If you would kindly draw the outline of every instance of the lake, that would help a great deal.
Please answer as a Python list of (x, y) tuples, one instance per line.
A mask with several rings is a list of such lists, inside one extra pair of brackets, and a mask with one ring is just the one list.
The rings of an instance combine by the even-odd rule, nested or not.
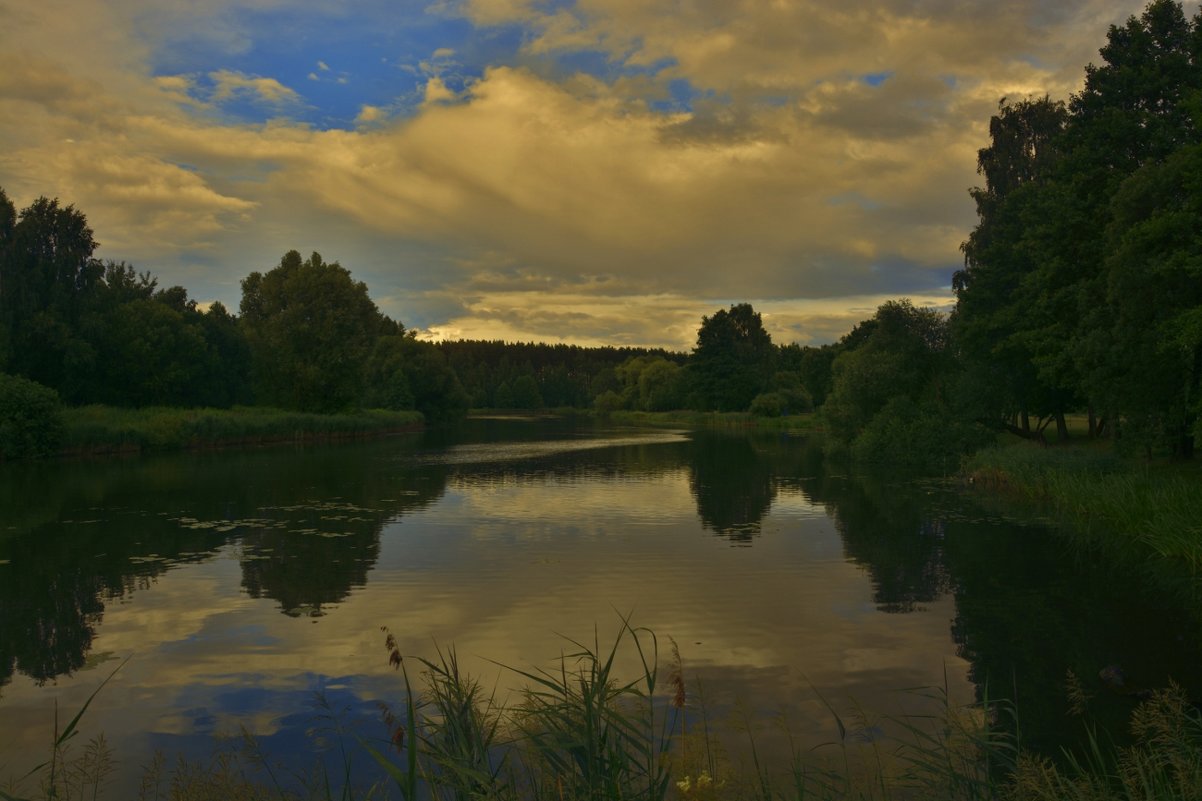
[[(119, 663), (128, 660), (94, 700), (83, 721), (84, 739), (103, 731), (121, 763), (111, 797), (123, 797), (155, 751), (201, 759), (245, 726), (267, 753), (294, 760), (327, 741), (332, 721), (370, 738), (381, 733), (379, 702), (401, 702), (401, 677), (389, 667), (381, 626), (390, 629), (405, 655), (431, 657), (453, 645), (465, 667), (511, 701), (523, 682), (503, 667), (549, 667), (574, 639), (609, 647), (624, 616), (657, 634), (664, 664), (677, 643), (690, 689), (701, 679), (712, 720), (742, 715), (770, 742), (779, 719), (806, 748), (838, 739), (832, 706), (863, 740), (889, 737), (890, 717), (931, 711), (931, 701), (913, 688), (934, 688), (960, 705), (988, 696), (1016, 698), (1027, 744), (1051, 750), (1080, 733), (1081, 722), (1066, 716), (1068, 670), (1097, 695), (1099, 719), (1120, 725), (1134, 701), (1101, 686), (1099, 670), (1118, 665), (1134, 688), (1162, 687), (1171, 678), (1202, 692), (1198, 614), (1140, 579), (1140, 570), (1069, 549), (1048, 525), (1000, 511), (997, 502), (950, 481), (915, 480), (896, 474), (857, 475), (825, 465), (818, 442), (788, 434), (634, 429), (567, 420), (471, 419), (455, 429), (336, 445), (0, 465), (0, 783), (46, 757), (56, 708), (65, 722)], [(633, 677), (637, 655), (623, 650), (618, 665)]]

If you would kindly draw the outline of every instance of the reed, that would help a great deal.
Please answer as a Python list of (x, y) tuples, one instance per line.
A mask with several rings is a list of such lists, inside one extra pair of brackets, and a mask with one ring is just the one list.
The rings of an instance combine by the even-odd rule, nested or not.
[(728, 428), (805, 432), (821, 430), (818, 419), (813, 413), (775, 417), (763, 417), (744, 412), (707, 412), (686, 410), (669, 412), (657, 412), (618, 410), (604, 415), (610, 421), (624, 425), (653, 427)]
[(72, 755), (72, 742), (80, 733), (79, 725), (90, 705), (103, 688), (127, 662), (128, 658), (120, 663), (95, 689), (68, 723), (60, 728), (57, 704), (55, 705), (53, 735), (49, 758), (10, 782), (8, 791), (0, 790), (0, 798), (4, 801), (31, 801), (15, 795), (23, 785), (31, 781), (38, 782), (42, 798), (66, 801), (89, 798), (96, 801), (105, 782), (112, 772), (114, 760), (103, 733), (89, 740), (80, 756)]
[[(609, 651), (602, 651), (597, 635), (591, 645), (569, 639), (571, 650), (561, 655), (555, 670), (509, 668), (528, 683), (515, 707), (501, 708), (493, 694), (484, 695), (478, 682), (462, 674), (454, 651), (439, 652), (436, 660), (419, 660), (427, 690), (419, 696), (413, 693), (408, 671), (391, 634), (386, 637), (390, 663), (403, 673), (407, 696), (402, 717), (385, 713), (393, 733), (391, 743), (404, 759), (404, 767), (385, 754), (387, 750), (365, 743), (371, 754), (393, 778), (404, 800), (427, 796), (440, 799), (509, 799), (603, 801), (634, 800), (663, 801), (670, 783), (667, 761), (674, 721), (656, 708), (658, 645), (653, 632), (631, 626), (626, 619)], [(643, 673), (631, 682), (619, 682), (612, 669), (622, 643), (629, 642), (639, 657)]]
[(236, 407), (229, 409), (154, 407), (131, 409), (103, 406), (86, 406), (65, 410), (65, 430), (62, 448), (65, 453), (103, 453), (226, 447), (348, 438), (421, 428), (423, 418), (419, 412), (372, 410), (325, 415), (287, 411), (263, 407)]
[[(946, 687), (918, 691), (932, 712), (884, 720), (900, 733), (888, 739), (858, 737), (856, 733), (877, 728), (860, 708), (845, 716), (819, 694), (838, 735), (826, 748), (801, 749), (783, 726), (789, 757), (782, 763), (765, 760), (756, 727), (746, 712), (738, 725), (725, 727), (724, 737), (741, 737), (743, 760), (736, 766), (709, 716), (701, 682), (689, 693), (679, 653), (674, 647), (669, 680), (660, 687), (656, 635), (623, 619), (620, 631), (606, 650), (595, 631), (591, 644), (571, 640), (553, 669), (509, 669), (528, 683), (510, 707), (462, 671), (454, 649), (438, 650), (434, 659), (403, 658), (392, 635), (385, 631), (390, 664), (402, 674), (405, 695), (400, 709), (384, 708), (391, 737), (380, 741), (357, 740), (390, 783), (375, 780), (360, 791), (364, 777), (344, 748), (340, 785), (324, 774), (286, 780), (245, 734), (242, 752), (222, 752), (207, 764), (180, 762), (169, 771), (161, 755), (146, 769), (139, 798), (148, 801), (353, 801), (399, 797), (405, 801), (795, 801), (938, 799), (942, 801), (1115, 801), (1202, 800), (1202, 715), (1177, 685), (1154, 691), (1131, 714), (1133, 745), (1117, 746), (1084, 722), (1085, 748), (1050, 758), (1024, 749), (1017, 707), (984, 691), (981, 702), (960, 706), (951, 700)], [(66, 748), (92, 698), (56, 736), (51, 758), (22, 778), (38, 778), (36, 796), (18, 795), (20, 782), (0, 792), (3, 801), (102, 798), (111, 759), (101, 738), (80, 757), (68, 758)], [(613, 671), (621, 648), (634, 649), (640, 667), (634, 680), (621, 681)], [(409, 673), (410, 663), (421, 672), (422, 688), (416, 692)], [(1074, 705), (1081, 714), (1089, 700), (1082, 695)], [(326, 706), (322, 720), (337, 720)]]
[(1034, 508), (1048, 511), (1081, 542), (1124, 555), (1161, 562), (1185, 571), (1194, 580), (1202, 575), (1202, 472), (1197, 465), (1135, 462), (1092, 448), (1039, 448), (1023, 445), (996, 448), (979, 453), (968, 462), (967, 473), (977, 485), (995, 489), (1013, 498), (1027, 501)]

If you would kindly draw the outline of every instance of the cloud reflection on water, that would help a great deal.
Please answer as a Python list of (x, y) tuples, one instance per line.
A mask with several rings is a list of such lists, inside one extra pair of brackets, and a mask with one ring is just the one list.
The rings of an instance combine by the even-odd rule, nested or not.
[[(401, 684), (387, 669), (379, 626), (388, 625), (406, 654), (432, 656), (436, 647), (454, 644), (465, 667), (506, 692), (518, 683), (495, 663), (521, 667), (551, 659), (565, 647), (560, 635), (589, 639), (598, 625), (604, 649), (620, 614), (680, 643), (688, 671), (703, 677), (723, 709), (739, 698), (758, 711), (784, 704), (797, 716), (797, 734), (819, 742), (830, 719), (814, 706), (811, 685), (833, 699), (851, 696), (875, 708), (893, 688), (941, 682), (946, 664), (960, 697), (972, 694), (946, 625), (956, 612), (950, 597), (932, 597), (923, 614), (883, 615), (871, 576), (862, 564), (847, 560), (839, 524), (818, 510), (786, 477), (804, 475), (796, 441), (774, 440), (722, 461), (723, 442), (659, 434), (620, 437), (602, 449), (593, 437), (523, 445), (467, 447), (443, 464), (396, 458), (387, 448), (169, 461), (171, 479), (158, 475), (158, 493), (143, 500), (153, 514), (104, 516), (130, 525), (110, 532), (109, 552), (158, 566), (144, 590), (108, 595), (89, 648), (134, 657), (88, 710), (89, 731), (104, 730), (133, 766), (156, 744), (196, 743), (242, 724), (258, 733), (291, 741), (305, 716), (297, 704), (337, 676), (358, 709), (378, 698), (397, 701)], [(19, 678), (3, 689), (2, 709), (21, 731), (7, 735), (15, 758), (36, 753), (50, 698), (77, 709), (101, 673), (87, 670), (43, 688)], [(701, 533), (726, 529), (731, 503), (757, 531), (752, 548), (730, 548), (730, 540)], [(115, 505), (125, 483), (100, 491), (101, 508)], [(626, 653), (618, 666), (628, 676), (637, 668), (634, 654)], [(491, 449), (518, 455), (513, 459), (479, 459)], [(309, 606), (322, 616), (282, 614)], [(119, 498), (125, 508), (137, 508), (137, 495)], [(321, 532), (350, 532), (350, 537), (321, 537)], [(789, 504), (772, 505), (778, 494), (788, 494)]]

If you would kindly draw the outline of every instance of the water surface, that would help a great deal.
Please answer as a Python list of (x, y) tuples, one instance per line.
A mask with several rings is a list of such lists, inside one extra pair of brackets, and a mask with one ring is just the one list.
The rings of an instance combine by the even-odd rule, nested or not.
[[(798, 741), (813, 746), (838, 736), (826, 702), (858, 721), (864, 738), (888, 732), (885, 716), (929, 711), (923, 698), (906, 688), (937, 687), (957, 702), (1016, 693), (1030, 742), (1052, 747), (1081, 725), (1065, 717), (1065, 676), (1070, 669), (1093, 688), (1100, 668), (1120, 664), (1134, 686), (1162, 686), (1170, 676), (1198, 688), (1200, 656), (1195, 618), (1141, 584), (1137, 572), (1067, 551), (1048, 527), (988, 514), (952, 483), (851, 475), (825, 466), (815, 443), (788, 435), (638, 430), (547, 420), (475, 420), (456, 429), (348, 445), (0, 466), (0, 776), (22, 772), (46, 754), (56, 700), (60, 709), (75, 711), (120, 660), (129, 660), (89, 708), (84, 735), (103, 731), (122, 761), (120, 781), (129, 785), (156, 750), (199, 757), (212, 751), (214, 737), (248, 730), (273, 754), (310, 751), (331, 710), (350, 731), (380, 733), (378, 701), (397, 702), (400, 678), (388, 668), (381, 626), (391, 629), (405, 654), (428, 657), (453, 644), (465, 666), (504, 696), (521, 682), (497, 665), (546, 666), (566, 647), (564, 637), (610, 643), (621, 615), (679, 644), (687, 676), (704, 681), (714, 718), (740, 708), (760, 722), (783, 714)], [(1121, 720), (1131, 701), (1103, 698), (1104, 714)], [(638, 664), (630, 651), (621, 664), (629, 676)]]

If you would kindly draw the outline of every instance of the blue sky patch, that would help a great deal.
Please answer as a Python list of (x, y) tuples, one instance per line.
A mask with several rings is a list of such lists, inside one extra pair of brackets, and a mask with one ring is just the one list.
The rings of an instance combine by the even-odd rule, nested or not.
[[(154, 56), (155, 75), (190, 75), (201, 87), (198, 99), (207, 100), (204, 89), (212, 89), (211, 73), (229, 70), (246, 76), (273, 79), (299, 95), (301, 101), (286, 108), (266, 102), (249, 92), (241, 92), (221, 104), (223, 113), (242, 122), (258, 123), (282, 115), (320, 128), (351, 128), (363, 105), (394, 106), (414, 97), (429, 77), (420, 69), (423, 61), (454, 68), (446, 83), (456, 88), (482, 73), (484, 60), (514, 53), (521, 46), (521, 31), (493, 30), (482, 36), (466, 21), (421, 13), (394, 13), (386, 26), (371, 18), (355, 15), (318, 17), (304, 16), (290, 9), (265, 12), (243, 11), (236, 16), (236, 28), (249, 39), (249, 46), (235, 53), (202, 34), (171, 39)], [(432, 59), (441, 47), (455, 52), (447, 59)], [(464, 65), (462, 58), (475, 56), (477, 65)]]

